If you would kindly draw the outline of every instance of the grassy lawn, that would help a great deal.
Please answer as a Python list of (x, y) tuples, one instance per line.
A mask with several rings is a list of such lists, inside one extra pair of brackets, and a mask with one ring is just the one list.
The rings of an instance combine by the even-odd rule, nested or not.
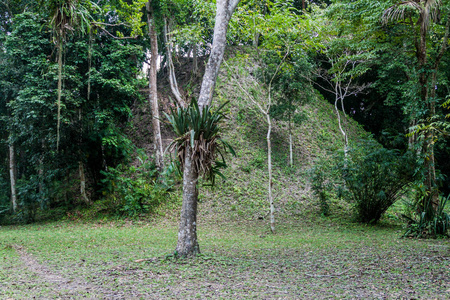
[(164, 221), (151, 223), (122, 221), (110, 223), (55, 223), (43, 225), (0, 227), (0, 299), (66, 299), (70, 298), (121, 299), (444, 299), (450, 298), (450, 245), (448, 240), (423, 240), (399, 239), (401, 228), (387, 226), (375, 227), (352, 224), (334, 225), (328, 222), (305, 223), (290, 221), (279, 225), (276, 235), (268, 234), (266, 224), (260, 221), (242, 223), (236, 222), (199, 224), (199, 238), (202, 255), (194, 259), (173, 260), (169, 255), (176, 246), (177, 226), (175, 222)]

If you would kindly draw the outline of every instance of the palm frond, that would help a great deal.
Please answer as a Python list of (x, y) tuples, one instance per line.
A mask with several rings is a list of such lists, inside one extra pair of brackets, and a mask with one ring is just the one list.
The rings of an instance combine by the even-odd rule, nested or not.
[[(210, 107), (206, 106), (200, 109), (198, 105), (197, 101), (193, 100), (189, 106), (185, 108), (178, 108), (176, 111), (171, 109), (169, 114), (164, 114), (167, 120), (171, 125), (173, 130), (178, 137), (172, 141), (168, 148), (171, 151), (176, 150), (178, 158), (183, 169), (187, 147), (191, 147), (191, 159), (197, 171), (204, 176), (205, 180), (209, 181), (214, 185), (216, 175), (223, 177), (219, 170), (227, 166), (224, 157), (223, 153), (230, 152), (236, 157), (236, 154), (231, 145), (220, 138), (220, 123), (225, 117), (222, 110), (228, 102), (224, 103), (216, 111), (211, 111)], [(223, 161), (215, 160), (219, 154)]]

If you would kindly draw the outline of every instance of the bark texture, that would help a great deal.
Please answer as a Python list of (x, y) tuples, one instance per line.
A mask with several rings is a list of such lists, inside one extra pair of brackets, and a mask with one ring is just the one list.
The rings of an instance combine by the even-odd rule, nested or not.
[(239, 1), (240, 0), (217, 0), (217, 6), (212, 46), (210, 56), (205, 71), (198, 101), (199, 107), (209, 106), (211, 103), (216, 81), (223, 58), (226, 45), (226, 36), (228, 24), (235, 9)]
[(82, 161), (79, 161), (79, 167), (80, 185), (80, 194), (86, 204), (92, 204), (86, 192), (86, 180), (84, 168), (84, 165)]
[(195, 255), (200, 253), (197, 237), (196, 226), (197, 228), (197, 209), (198, 195), (197, 184), (199, 175), (191, 158), (191, 150), (189, 145), (186, 149), (186, 154), (184, 166), (183, 181), (183, 199), (180, 220), (178, 237), (178, 241), (176, 249), (177, 255), (183, 257)]
[(149, 34), (151, 43), (151, 56), (149, 76), (150, 99), (152, 112), (152, 122), (154, 137), (154, 146), (156, 157), (156, 165), (159, 170), (163, 170), (163, 151), (161, 134), (160, 123), (159, 108), (157, 94), (157, 67), (158, 51), (157, 36), (155, 28), (154, 21), (152, 14), (153, 13), (151, 5), (151, 1), (146, 3), (147, 13), (147, 18), (149, 30)]
[(268, 192), (269, 196), (270, 212), (270, 225), (272, 233), (275, 233), (275, 215), (274, 217), (275, 210), (273, 197), (272, 192), (273, 179), (272, 178), (272, 168), (271, 147), (271, 135), (272, 125), (270, 115), (269, 113), (266, 113), (266, 118), (268, 125), (267, 139), (268, 153), (268, 169), (269, 177)]
[(57, 151), (59, 150), (60, 138), (60, 134), (61, 114), (61, 105), (62, 83), (62, 63), (63, 65), (62, 58), (63, 45), (62, 36), (62, 31), (61, 29), (59, 34), (58, 41), (58, 76), (57, 97)]
[(15, 152), (14, 145), (10, 143), (9, 150), (9, 166), (10, 176), (11, 196), (11, 203), (13, 212), (17, 212), (17, 202), (16, 183), (16, 176), (15, 169), (16, 171), (15, 164)]
[[(178, 256), (191, 256), (199, 253), (199, 248), (196, 231), (197, 227), (197, 211), (198, 195), (197, 184), (199, 175), (191, 160), (191, 150), (189, 145), (186, 151), (183, 179), (183, 200), (180, 224), (179, 228), (178, 241), (176, 249)], [(226, 34), (229, 21), (239, 1), (240, 0), (217, 0), (216, 5), (216, 13), (212, 49), (206, 68), (201, 87), (198, 103), (201, 111), (204, 106), (210, 106), (214, 89), (220, 66), (223, 59), (226, 43)]]
[(169, 81), (172, 93), (174, 96), (179, 106), (184, 107), (188, 106), (187, 105), (180, 93), (177, 82), (175, 73), (175, 69), (173, 64), (172, 55), (172, 49), (167, 37), (168, 33), (169, 29), (168, 31), (167, 19), (165, 17), (164, 22), (164, 42), (166, 46), (166, 50), (168, 66), (169, 70)]

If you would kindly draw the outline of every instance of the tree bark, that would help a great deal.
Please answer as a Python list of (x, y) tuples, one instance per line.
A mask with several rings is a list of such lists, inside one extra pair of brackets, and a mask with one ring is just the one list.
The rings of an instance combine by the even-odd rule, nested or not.
[(269, 113), (266, 113), (266, 118), (268, 125), (267, 139), (268, 153), (268, 171), (269, 175), (268, 192), (269, 196), (270, 212), (270, 225), (272, 233), (275, 233), (275, 220), (274, 211), (275, 213), (274, 202), (272, 192), (272, 187), (273, 183), (272, 176), (272, 168), (271, 147), (271, 133), (272, 125)]
[[(191, 150), (189, 144), (186, 151), (183, 179), (183, 199), (181, 216), (176, 253), (180, 256), (191, 256), (199, 253), (199, 248), (196, 231), (197, 225), (197, 212), (198, 192), (196, 187), (198, 180), (198, 171), (193, 166), (190, 155)], [(211, 52), (202, 82), (198, 103), (201, 112), (203, 107), (211, 104), (212, 97), (220, 65), (223, 59), (226, 43), (226, 34), (229, 21), (234, 10), (240, 0), (217, 0), (216, 5), (216, 12), (214, 32)]]
[(344, 167), (348, 166), (347, 165), (348, 153), (348, 138), (346, 133), (342, 125), (341, 117), (339, 111), (337, 104), (339, 100), (338, 94), (336, 94), (335, 105), (335, 110), (337, 115), (339, 128), (343, 136), (344, 140)]
[(167, 18), (164, 18), (164, 42), (166, 46), (166, 50), (168, 66), (169, 70), (169, 81), (172, 93), (174, 95), (177, 102), (179, 106), (183, 107), (187, 107), (186, 103), (183, 99), (179, 90), (177, 82), (173, 63), (172, 58), (172, 50), (167, 38), (168, 32)]
[(195, 255), (200, 253), (197, 237), (196, 226), (197, 228), (197, 211), (198, 193), (197, 184), (199, 175), (197, 170), (191, 159), (192, 155), (190, 145), (188, 145), (186, 149), (185, 158), (183, 178), (183, 199), (180, 220), (177, 246), (176, 251), (177, 255), (183, 257)]
[(80, 185), (80, 192), (81, 196), (86, 204), (90, 205), (91, 203), (91, 202), (86, 192), (86, 180), (85, 175), (84, 166), (82, 161), (79, 161), (79, 167)]
[(9, 146), (9, 167), (10, 177), (11, 197), (11, 201), (12, 211), (15, 213), (17, 210), (17, 202), (16, 181), (16, 171), (15, 164), (16, 166), (15, 153), (15, 148), (13, 143), (12, 142)]
[(62, 30), (60, 30), (58, 38), (58, 77), (57, 98), (57, 151), (59, 150), (60, 138), (60, 133), (61, 113), (61, 105), (62, 83), (62, 55), (63, 47), (62, 34), (63, 36)]
[(293, 166), (293, 144), (292, 129), (291, 118), (289, 115), (289, 129), (288, 127), (289, 133), (289, 163), (292, 168)]
[(198, 46), (199, 45), (195, 44), (193, 46), (193, 68), (192, 72), (195, 78), (196, 77), (198, 76)]
[(161, 171), (163, 168), (163, 151), (159, 115), (159, 108), (157, 94), (157, 66), (158, 52), (157, 35), (155, 30), (154, 19), (152, 13), (151, 1), (146, 3), (147, 11), (147, 18), (149, 30), (149, 35), (151, 43), (151, 56), (149, 76), (150, 99), (152, 111), (152, 121), (154, 137), (154, 144), (156, 164), (157, 168)]
[(199, 97), (198, 102), (199, 107), (209, 106), (211, 103), (216, 81), (223, 58), (226, 45), (226, 36), (228, 24), (235, 9), (239, 1), (240, 0), (217, 0), (217, 6), (212, 47), (209, 59), (204, 74)]

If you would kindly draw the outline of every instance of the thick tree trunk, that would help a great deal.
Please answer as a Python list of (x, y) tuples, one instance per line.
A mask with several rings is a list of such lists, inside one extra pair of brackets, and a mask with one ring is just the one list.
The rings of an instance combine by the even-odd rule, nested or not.
[(163, 170), (163, 151), (161, 134), (160, 123), (159, 108), (157, 94), (157, 66), (158, 52), (157, 35), (155, 29), (154, 20), (152, 14), (151, 0), (146, 4), (147, 8), (147, 19), (148, 23), (150, 40), (151, 44), (151, 57), (149, 77), (150, 97), (151, 106), (152, 110), (152, 121), (154, 137), (154, 145), (155, 153), (156, 165), (159, 170)]
[[(196, 186), (198, 179), (198, 171), (193, 167), (190, 156), (190, 150), (188, 145), (185, 159), (183, 189), (183, 200), (181, 218), (179, 229), (178, 240), (176, 251), (179, 256), (190, 256), (199, 253), (199, 248), (196, 231), (197, 225), (196, 219), (197, 215), (198, 192)], [(226, 43), (226, 37), (227, 27), (232, 14), (239, 1), (240, 0), (217, 0), (216, 5), (216, 14), (213, 41), (211, 52), (202, 82), (198, 103), (201, 111), (204, 106), (210, 106), (214, 89), (220, 66), (223, 59)]]
[(80, 185), (80, 194), (85, 203), (89, 205), (92, 204), (86, 192), (86, 180), (85, 175), (84, 166), (82, 161), (79, 161), (79, 167)]
[[(426, 71), (427, 63), (427, 24), (422, 21), (420, 28), (420, 42), (416, 43), (416, 55), (421, 72), (419, 76), (419, 84), (421, 88), (420, 94), (421, 100), (424, 103), (428, 106), (430, 119), (436, 115), (436, 105), (435, 101), (437, 80), (437, 74), (441, 60), (447, 48), (448, 44), (450, 21), (450, 14), (447, 18), (443, 42), (434, 62), (434, 69), (432, 69), (431, 78), (431, 83), (429, 72)], [(434, 131), (431, 130), (426, 133), (422, 149), (425, 157), (424, 166), (426, 174), (425, 177), (425, 185), (429, 195), (433, 211), (436, 212), (439, 205), (439, 193), (436, 182), (436, 173), (434, 149)], [(424, 211), (426, 203), (421, 203), (420, 209)]]
[(10, 177), (11, 197), (11, 201), (12, 211), (15, 213), (17, 210), (17, 202), (16, 181), (16, 171), (15, 164), (16, 166), (15, 155), (15, 149), (14, 144), (11, 143), (9, 146), (9, 169)]
[(176, 252), (178, 256), (191, 256), (200, 253), (197, 237), (196, 227), (197, 225), (197, 209), (198, 193), (197, 184), (199, 175), (191, 158), (191, 150), (189, 144), (186, 149), (185, 158), (183, 178), (183, 199), (180, 219), (177, 248), (176, 246)]

